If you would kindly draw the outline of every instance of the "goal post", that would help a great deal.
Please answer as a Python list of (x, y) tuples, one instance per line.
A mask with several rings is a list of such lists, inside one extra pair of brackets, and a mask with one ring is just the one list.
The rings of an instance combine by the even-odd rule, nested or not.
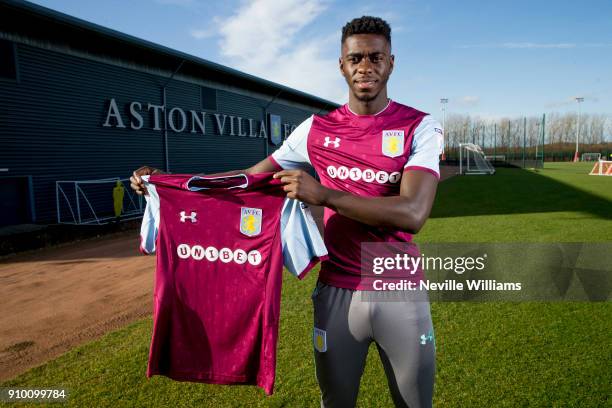
[(484, 158), (490, 162), (506, 162), (506, 157), (507, 156), (498, 154), (496, 155), (485, 155)]
[(612, 176), (612, 161), (610, 161), (598, 160), (594, 165), (589, 175), (610, 176)]
[(506, 160), (506, 156), (504, 155), (496, 154), (498, 155), (486, 155), (483, 157), (487, 160), (491, 160), (504, 161)]
[(599, 161), (601, 158), (601, 153), (583, 153), (581, 157), (581, 161)]
[(116, 178), (84, 180), (56, 181), (56, 211), (58, 224), (85, 225), (102, 225), (117, 220), (127, 220), (141, 217), (144, 211), (143, 199), (130, 188), (129, 178)]
[(470, 175), (477, 175), (494, 174), (495, 170), (492, 164), (486, 158), (480, 146), (472, 143), (459, 143), (459, 174)]

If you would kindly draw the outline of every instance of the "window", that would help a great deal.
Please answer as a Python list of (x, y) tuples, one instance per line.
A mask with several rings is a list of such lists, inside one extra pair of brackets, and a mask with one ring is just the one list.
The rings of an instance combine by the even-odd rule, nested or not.
[(0, 79), (8, 79), (17, 80), (17, 68), (16, 63), (15, 48), (13, 43), (9, 41), (4, 40), (0, 40)]
[(201, 103), (202, 109), (208, 110), (212, 110), (217, 111), (217, 93), (216, 89), (205, 87), (201, 87)]

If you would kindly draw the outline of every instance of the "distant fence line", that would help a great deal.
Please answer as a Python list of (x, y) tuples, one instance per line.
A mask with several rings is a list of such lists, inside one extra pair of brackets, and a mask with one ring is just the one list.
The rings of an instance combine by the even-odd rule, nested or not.
[[(505, 155), (508, 160), (520, 159), (524, 157), (542, 159), (546, 161), (565, 161), (572, 160), (575, 150), (575, 144), (578, 131), (578, 115), (573, 113), (565, 114), (548, 114), (537, 117), (505, 118), (494, 120), (487, 120), (477, 117), (471, 117), (467, 115), (449, 115), (445, 124), (445, 153), (447, 158), (458, 158), (459, 143), (471, 143), (478, 144), (487, 155)], [(602, 158), (610, 159), (612, 152), (612, 119), (604, 115), (588, 114), (581, 114), (580, 118), (579, 149), (580, 153), (589, 152), (601, 153)]]

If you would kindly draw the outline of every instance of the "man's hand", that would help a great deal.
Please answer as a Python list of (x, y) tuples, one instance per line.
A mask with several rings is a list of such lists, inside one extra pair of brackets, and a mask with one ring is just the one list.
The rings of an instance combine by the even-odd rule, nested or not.
[(305, 171), (301, 170), (283, 170), (274, 174), (273, 178), (279, 178), (282, 183), (284, 184), (283, 189), (287, 194), (288, 198), (296, 199), (311, 205), (324, 205), (329, 190), (323, 186)]
[(405, 171), (402, 176), (399, 195), (380, 197), (359, 196), (348, 192), (327, 188), (320, 184), (307, 173), (301, 170), (284, 170), (274, 174), (274, 178), (280, 178), (284, 185), (284, 190), (289, 198), (295, 198), (312, 205), (320, 205), (329, 208), (338, 214), (370, 226), (392, 228), (414, 234), (421, 229), (428, 217), (434, 200), (438, 181), (437, 177), (429, 172), (423, 171)]
[(133, 174), (130, 178), (130, 185), (133, 190), (139, 195), (147, 195), (148, 193), (145, 187), (141, 176), (145, 175), (160, 174), (164, 174), (164, 172), (158, 169), (148, 166), (143, 166), (133, 172)]

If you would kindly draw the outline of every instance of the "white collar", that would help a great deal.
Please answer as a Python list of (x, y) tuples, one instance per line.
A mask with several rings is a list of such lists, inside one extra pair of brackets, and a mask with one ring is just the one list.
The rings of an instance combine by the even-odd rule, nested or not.
[(388, 102), (386, 106), (380, 111), (375, 114), (371, 115), (360, 115), (352, 111), (348, 103), (346, 105), (348, 110), (354, 115), (359, 117), (362, 116), (375, 116), (379, 115), (385, 111), (390, 105), (392, 101), (389, 97), (388, 99)]

